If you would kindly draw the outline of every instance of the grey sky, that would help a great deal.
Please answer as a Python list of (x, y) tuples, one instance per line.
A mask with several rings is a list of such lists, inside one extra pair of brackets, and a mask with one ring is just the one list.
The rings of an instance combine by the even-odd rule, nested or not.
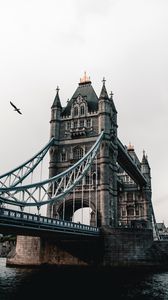
[[(64, 106), (68, 98), (72, 96), (85, 70), (90, 77), (95, 91), (99, 95), (102, 84), (102, 78), (106, 77), (106, 86), (109, 93), (113, 90), (115, 103), (118, 113), (118, 133), (122, 143), (128, 145), (130, 141), (134, 146), (138, 156), (141, 160), (143, 148), (146, 150), (151, 168), (154, 210), (158, 222), (164, 221), (168, 227), (168, 212), (167, 159), (168, 139), (167, 133), (168, 123), (168, 22), (168, 0), (162, 0), (71, 0), (30, 0), (0, 1), (0, 80), (1, 84), (0, 95), (1, 99), (0, 122), (0, 138), (1, 142), (0, 157), (0, 174), (10, 169), (26, 160), (43, 147), (49, 141), (49, 132), (50, 110), (55, 94), (55, 88), (59, 85), (61, 102)], [(23, 112), (22, 116), (13, 111), (8, 101), (13, 101)]]

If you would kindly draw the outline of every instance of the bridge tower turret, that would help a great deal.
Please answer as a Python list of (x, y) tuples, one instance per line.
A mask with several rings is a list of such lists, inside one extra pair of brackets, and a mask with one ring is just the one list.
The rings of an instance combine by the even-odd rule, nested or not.
[(61, 116), (62, 108), (59, 96), (59, 88), (57, 87), (56, 91), (56, 95), (54, 99), (53, 105), (51, 107), (51, 112), (50, 129), (50, 137), (55, 137), (56, 140), (59, 140), (60, 132), (60, 128)]
[(109, 98), (106, 88), (105, 83), (105, 79), (103, 79), (103, 84), (99, 98), (99, 104), (98, 102), (99, 112), (98, 122), (99, 128), (99, 134), (103, 129), (104, 133), (104, 140), (101, 146), (100, 151), (100, 209), (102, 217), (102, 225), (106, 225), (117, 226), (117, 163), (116, 165), (117, 159), (117, 112), (115, 108), (112, 96)]
[(145, 153), (145, 151), (143, 151), (143, 155), (141, 165), (141, 170), (143, 174), (147, 180), (148, 181), (148, 185), (151, 186), (151, 173), (149, 164), (147, 156)]
[(153, 210), (152, 201), (151, 197), (152, 198), (151, 181), (151, 171), (148, 160), (147, 155), (146, 156), (145, 151), (143, 151), (143, 155), (141, 163), (141, 171), (144, 176), (145, 177), (147, 181), (147, 185), (144, 188), (144, 192), (146, 196), (147, 202), (147, 214), (148, 226), (152, 228), (152, 220), (154, 215)]
[[(54, 137), (56, 140), (56, 142), (54, 146), (50, 148), (50, 152), (49, 171), (49, 177), (53, 177), (55, 175), (56, 163), (56, 158), (58, 154), (58, 148), (57, 144), (60, 138), (60, 129), (61, 117), (62, 107), (59, 95), (59, 87), (57, 86), (56, 90), (56, 94), (52, 105), (51, 107), (51, 111), (50, 130), (50, 138)], [(50, 216), (51, 214), (51, 212), (52, 206), (48, 206), (47, 209), (47, 215)]]

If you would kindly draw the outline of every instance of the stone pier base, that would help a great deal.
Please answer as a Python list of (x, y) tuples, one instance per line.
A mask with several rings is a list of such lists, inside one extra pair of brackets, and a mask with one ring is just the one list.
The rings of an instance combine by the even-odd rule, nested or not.
[(147, 230), (142, 229), (120, 228), (116, 228), (102, 227), (102, 233), (104, 237), (104, 253), (102, 265), (107, 266), (131, 266), (146, 265), (151, 263), (150, 257), (149, 253), (153, 243), (153, 237), (152, 230), (146, 229)]
[(7, 265), (39, 265), (41, 264), (40, 257), (41, 246), (40, 243), (40, 239), (39, 237), (21, 236), (17, 236), (16, 246), (15, 250), (14, 250), (10, 253), (9, 254), (7, 258)]
[(17, 236), (16, 250), (7, 258), (7, 265), (19, 266), (23, 265), (26, 266), (33, 265), (31, 266), (44, 265), (61, 265), (105, 267), (114, 267), (118, 266), (122, 267), (151, 266), (168, 266), (168, 241), (162, 242), (154, 241), (153, 239), (152, 230), (147, 229), (115, 228), (103, 226), (101, 229), (100, 237), (95, 239), (94, 238), (76, 239), (59, 240), (57, 236), (57, 240), (41, 237)]
[(89, 241), (86, 236), (86, 239), (78, 240), (57, 240), (37, 237), (23, 236), (17, 236), (17, 239), (15, 251), (11, 252), (7, 258), (7, 265), (14, 266), (34, 266), (47, 264), (52, 265), (64, 265), (85, 266), (94, 264), (97, 256), (96, 251), (97, 246), (97, 242), (93, 241)]

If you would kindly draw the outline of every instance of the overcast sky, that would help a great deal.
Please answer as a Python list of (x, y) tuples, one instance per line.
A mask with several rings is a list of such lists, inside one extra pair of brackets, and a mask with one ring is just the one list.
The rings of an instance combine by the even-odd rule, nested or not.
[[(153, 194), (152, 199), (157, 222), (164, 222), (168, 227), (168, 178), (167, 174), (168, 160), (168, 54), (168, 0), (52, 0), (8, 0), (4, 1), (0, 0), (0, 80), (1, 84), (0, 93), (0, 138), (1, 142), (0, 153), (0, 173), (7, 171), (25, 161), (44, 146), (49, 141), (49, 133), (50, 109), (55, 96), (55, 88), (59, 86), (62, 105), (65, 106), (67, 99), (71, 97), (78, 85), (80, 79), (86, 71), (98, 96), (102, 86), (102, 78), (106, 77), (106, 86), (109, 93), (113, 90), (115, 103), (118, 113), (118, 135), (124, 145), (133, 144), (140, 160), (144, 149), (146, 151), (151, 168)], [(13, 101), (21, 110), (24, 115), (19, 115), (10, 105), (8, 101)]]

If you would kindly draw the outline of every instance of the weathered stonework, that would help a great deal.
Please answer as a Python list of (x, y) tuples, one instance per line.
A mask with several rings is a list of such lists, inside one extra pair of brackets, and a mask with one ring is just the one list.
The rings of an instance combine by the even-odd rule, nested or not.
[(40, 257), (41, 246), (40, 243), (40, 239), (39, 237), (21, 236), (17, 236), (17, 241), (15, 251), (11, 251), (13, 252), (7, 257), (7, 265), (39, 265), (41, 264)]
[(144, 230), (142, 229), (118, 228), (110, 228), (109, 226), (101, 227), (101, 238), (95, 241), (87, 240), (63, 240), (61, 241), (50, 239), (34, 237), (26, 237), (18, 236), (18, 240), (15, 251), (12, 257), (7, 257), (7, 266), (30, 266), (45, 265), (68, 266), (78, 266), (102, 268), (125, 267), (155, 267), (168, 268), (168, 241), (153, 241), (152, 231), (149, 229)]
[[(89, 78), (85, 75), (72, 97), (67, 103), (66, 107), (62, 107), (58, 89), (51, 109), (50, 132), (50, 138), (55, 137), (55, 144), (50, 150), (49, 177), (52, 177), (61, 172), (66, 170), (87, 153), (95, 142), (102, 131), (104, 131), (104, 137), (97, 155), (97, 159), (92, 165), (90, 172), (90, 184), (85, 177), (84, 185), (79, 184), (75, 190), (75, 210), (85, 206), (91, 208), (91, 217), (90, 224), (101, 227), (102, 231), (101, 241), (98, 242), (99, 247), (92, 246), (87, 250), (90, 244), (85, 244), (84, 251), (80, 244), (75, 244), (68, 241), (69, 244), (56, 242), (33, 237), (17, 237), (16, 253), (13, 258), (8, 259), (8, 264), (26, 264), (37, 265), (45, 263), (54, 264), (92, 265), (108, 266), (145, 263), (147, 260), (145, 252), (152, 244), (153, 240), (152, 231), (151, 182), (150, 169), (145, 152), (140, 163), (132, 146), (126, 147), (128, 154), (137, 166), (148, 182), (146, 187), (139, 187), (118, 164), (117, 123), (117, 112), (113, 100), (113, 94), (108, 96), (104, 79), (99, 98), (96, 94), (92, 86)], [(72, 220), (74, 211), (73, 202), (73, 190), (66, 198), (66, 210), (64, 210), (64, 199), (47, 206), (47, 216), (68, 220)], [(138, 225), (141, 229), (135, 229)], [(79, 252), (74, 245), (78, 247)]]

